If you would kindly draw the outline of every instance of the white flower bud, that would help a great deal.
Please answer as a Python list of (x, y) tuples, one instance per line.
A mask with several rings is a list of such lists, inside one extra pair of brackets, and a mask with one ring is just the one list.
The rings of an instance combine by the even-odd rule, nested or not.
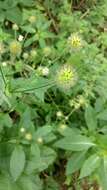
[(21, 34), (20, 36), (19, 34), (18, 41), (22, 42), (24, 38)]
[(5, 67), (7, 66), (7, 63), (6, 62), (2, 62), (2, 66)]
[(19, 28), (17, 24), (13, 24), (12, 28), (14, 29), (12, 30), (18, 30)]
[(49, 74), (49, 68), (47, 67), (43, 67), (42, 70), (42, 75), (44, 76), (48, 76)]
[(25, 139), (29, 141), (32, 140), (32, 134), (30, 133), (26, 133), (25, 135)]
[(56, 114), (57, 117), (60, 118), (63, 116), (63, 113), (60, 111), (59, 110)]
[(43, 140), (40, 136), (37, 140), (38, 143), (42, 144), (43, 142)]

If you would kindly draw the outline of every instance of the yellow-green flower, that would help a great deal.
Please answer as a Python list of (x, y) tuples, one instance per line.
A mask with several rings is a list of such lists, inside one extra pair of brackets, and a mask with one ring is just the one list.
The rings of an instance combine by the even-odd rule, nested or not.
[(57, 73), (56, 78), (56, 82), (59, 87), (63, 89), (69, 89), (73, 86), (74, 86), (77, 80), (77, 74), (75, 70), (71, 65), (66, 64), (62, 66)]
[(10, 48), (10, 53), (16, 56), (16, 55), (20, 55), (21, 51), (21, 46), (20, 42), (16, 41), (14, 41), (10, 43), (10, 45), (9, 50)]
[(44, 48), (43, 51), (44, 56), (47, 57), (51, 54), (51, 48), (47, 46), (47, 47)]
[(37, 18), (35, 18), (37, 17), (33, 15), (28, 18), (30, 19), (28, 19), (31, 24), (35, 23)]
[(71, 34), (69, 38), (68, 39), (68, 47), (71, 49), (69, 50), (73, 50), (80, 49), (82, 46), (82, 40), (80, 36), (76, 33), (77, 34)]
[(30, 133), (26, 133), (25, 135), (25, 139), (29, 141), (32, 140), (32, 134)]

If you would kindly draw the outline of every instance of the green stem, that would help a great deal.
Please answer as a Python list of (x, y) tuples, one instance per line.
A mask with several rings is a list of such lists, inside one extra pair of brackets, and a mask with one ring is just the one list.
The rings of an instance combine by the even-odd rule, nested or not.
[(7, 83), (6, 82), (6, 81), (2, 68), (1, 64), (0, 66), (0, 70), (2, 78), (4, 82), (6, 88)]

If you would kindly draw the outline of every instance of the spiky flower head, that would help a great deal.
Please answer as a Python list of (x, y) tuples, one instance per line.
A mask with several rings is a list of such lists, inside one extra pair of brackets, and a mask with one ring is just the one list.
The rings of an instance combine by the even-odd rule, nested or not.
[(10, 53), (16, 56), (16, 55), (20, 55), (21, 51), (21, 46), (20, 42), (16, 41), (14, 41), (10, 43), (10, 45), (9, 50), (10, 48)]
[(83, 43), (82, 44), (82, 40), (80, 36), (76, 33), (72, 34), (71, 34), (68, 39), (68, 46), (70, 49), (70, 51), (75, 50), (77, 50), (81, 48)]
[(71, 65), (66, 64), (62, 66), (57, 73), (56, 78), (56, 80), (57, 86), (64, 90), (68, 90), (75, 85), (75, 84), (77, 80), (77, 74), (75, 70)]

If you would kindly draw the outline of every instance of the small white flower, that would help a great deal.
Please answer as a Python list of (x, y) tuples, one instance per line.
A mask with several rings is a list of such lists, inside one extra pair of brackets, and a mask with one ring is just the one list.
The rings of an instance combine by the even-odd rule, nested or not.
[(21, 41), (19, 42), (23, 41), (24, 37), (21, 35), (19, 35), (18, 40), (19, 41)]
[(56, 114), (57, 117), (60, 118), (63, 116), (63, 113), (60, 111), (59, 110)]
[(24, 59), (28, 59), (29, 55), (29, 54), (25, 52), (24, 54), (23, 52), (23, 57)]
[(42, 70), (42, 75), (44, 76), (48, 76), (49, 74), (49, 68), (47, 67), (43, 67)]
[(23, 128), (20, 128), (20, 132), (23, 133), (25, 132), (25, 128), (21, 127)]
[(37, 73), (42, 76), (48, 76), (49, 74), (49, 68), (43, 66), (39, 66), (37, 69)]
[(5, 67), (7, 66), (7, 63), (6, 62), (2, 62), (2, 66)]
[(40, 136), (37, 140), (37, 142), (41, 144), (42, 142), (43, 144), (43, 140)]
[(12, 30), (18, 30), (19, 28), (17, 24), (13, 24), (12, 28), (14, 29)]
[(26, 133), (25, 138), (25, 139), (29, 141), (32, 140), (32, 134), (30, 133)]

